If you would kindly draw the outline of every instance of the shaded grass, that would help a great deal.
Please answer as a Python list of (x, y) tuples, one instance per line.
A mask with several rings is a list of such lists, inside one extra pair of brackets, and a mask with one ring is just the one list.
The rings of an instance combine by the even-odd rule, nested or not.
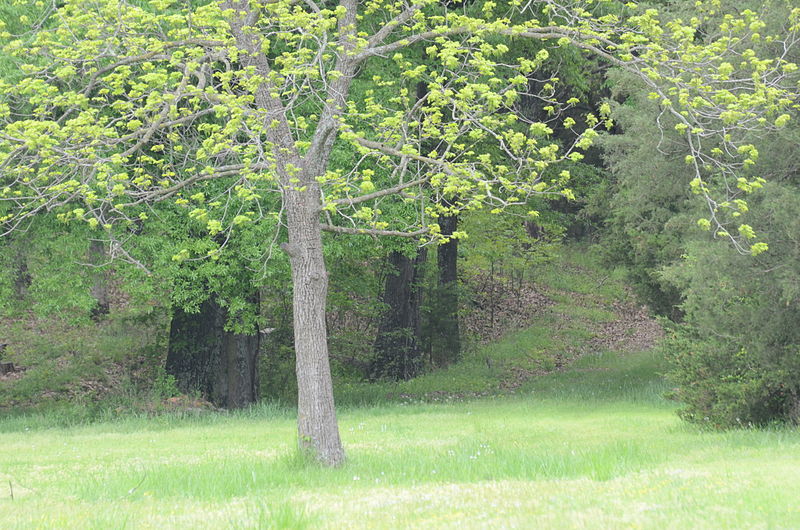
[(533, 274), (537, 283), (544, 285), (553, 290), (562, 291), (560, 298), (556, 293), (556, 300), (563, 300), (564, 293), (575, 293), (579, 295), (589, 295), (608, 300), (627, 300), (629, 295), (625, 288), (626, 271), (622, 268), (608, 269), (599, 257), (598, 252), (595, 248), (579, 244), (565, 245), (559, 249), (560, 257), (555, 260), (539, 265)]
[[(143, 375), (152, 380), (160, 363), (159, 352), (162, 347), (163, 329), (158, 329), (149, 318), (120, 317), (100, 323), (84, 320), (73, 321), (66, 318), (37, 318), (32, 314), (25, 314), (24, 318), (2, 320), (0, 342), (10, 343), (2, 353), (4, 361), (12, 362), (24, 371), (16, 378), (0, 380), (0, 411), (24, 409), (37, 410), (49, 414), (50, 409), (57, 409), (60, 415), (66, 414), (66, 410), (72, 408), (75, 415), (85, 417), (88, 413), (95, 414), (99, 411), (96, 401), (108, 401), (112, 409), (122, 400), (130, 400), (138, 390), (130, 375), (132, 360), (144, 360)], [(77, 400), (80, 407), (74, 406)]]

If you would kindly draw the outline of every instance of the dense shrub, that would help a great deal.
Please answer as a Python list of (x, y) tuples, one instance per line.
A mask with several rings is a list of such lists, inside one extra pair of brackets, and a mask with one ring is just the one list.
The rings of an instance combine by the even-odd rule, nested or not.
[(768, 185), (760, 196), (751, 200), (750, 218), (761, 230), (771, 250), (757, 256), (737, 254), (725, 241), (698, 240), (686, 246), (686, 257), (663, 270), (662, 277), (683, 292), (687, 324), (668, 345), (667, 352), (673, 363), (672, 376), (680, 387), (675, 396), (687, 405), (683, 417), (719, 425), (735, 425), (741, 422), (759, 424), (779, 420), (797, 421), (800, 410), (800, 319), (800, 246), (800, 194), (791, 178), (784, 183)]
[[(688, 180), (692, 177), (679, 154), (685, 144), (656, 104), (647, 99), (647, 92), (620, 73), (615, 84), (617, 133), (604, 139), (607, 164), (613, 175), (607, 194), (594, 196), (594, 209), (606, 212), (603, 239), (609, 261), (626, 265), (636, 290), (654, 310), (674, 320), (674, 331), (662, 349), (672, 362), (671, 377), (677, 387), (673, 396), (685, 405), (680, 414), (688, 420), (717, 427), (799, 421), (800, 417), (800, 220), (800, 159), (789, 155), (800, 145), (800, 129), (796, 113), (788, 127), (767, 137), (747, 139), (759, 145), (760, 158), (750, 174), (764, 177), (768, 181), (763, 190), (744, 196), (750, 208), (730, 223), (733, 231), (740, 223), (754, 226), (759, 240), (768, 243), (769, 251), (755, 256), (738, 252), (724, 235), (702, 230), (696, 220), (709, 216), (706, 202), (691, 193)], [(708, 176), (712, 186), (729, 186)]]
[(671, 364), (670, 378), (677, 386), (672, 397), (686, 404), (680, 411), (680, 415), (686, 420), (719, 428), (743, 425), (761, 425), (778, 421), (797, 421), (800, 417), (800, 402), (798, 369), (800, 356), (796, 348), (787, 348), (779, 355), (766, 355), (762, 352), (749, 351), (743, 348), (737, 350), (736, 345), (728, 341), (703, 336), (696, 330), (678, 329), (664, 344), (663, 350)]

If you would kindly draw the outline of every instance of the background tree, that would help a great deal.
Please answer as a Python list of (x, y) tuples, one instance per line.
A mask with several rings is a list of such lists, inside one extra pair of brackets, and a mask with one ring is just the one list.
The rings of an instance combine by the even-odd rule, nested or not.
[[(759, 175), (767, 180), (762, 190), (745, 203), (739, 203), (741, 215), (759, 229), (770, 250), (754, 257), (742, 255), (724, 241), (724, 234), (708, 234), (709, 223), (697, 220), (708, 214), (701, 203), (695, 202), (689, 185), (692, 175), (684, 169), (685, 141), (675, 123), (666, 122), (658, 103), (647, 99), (647, 90), (628, 76), (615, 76), (616, 98), (622, 102), (613, 112), (622, 133), (603, 140), (613, 178), (610, 197), (594, 197), (597, 204), (604, 204), (607, 220), (604, 242), (612, 261), (625, 263), (632, 272), (631, 280), (651, 307), (674, 320), (670, 338), (662, 349), (672, 362), (671, 376), (677, 387), (675, 397), (686, 404), (681, 414), (688, 420), (720, 427), (798, 420), (797, 338), (793, 323), (797, 317), (795, 241), (798, 197), (796, 157), (786, 156), (797, 143), (798, 127), (794, 118), (779, 131), (773, 131), (759, 147), (759, 164), (743, 171), (743, 175)], [(790, 7), (774, 3), (764, 22), (773, 29), (784, 26)], [(788, 52), (787, 60), (797, 60), (797, 50)], [(787, 114), (796, 118), (796, 107)]]
[[(53, 9), (54, 21), (10, 40), (6, 47), (24, 74), (17, 83), (2, 82), (0, 161), (2, 184), (0, 218), (10, 232), (19, 229), (40, 212), (58, 210), (62, 220), (80, 219), (105, 234), (116, 253), (134, 260), (121, 241), (154, 212), (152, 204), (166, 200), (186, 206), (188, 217), (205, 228), (219, 253), (243, 224), (276, 219), (286, 224), (287, 239), (283, 244), (292, 269), (294, 334), (298, 388), (298, 432), (300, 445), (322, 461), (336, 466), (344, 457), (334, 413), (325, 317), (328, 275), (324, 260), (322, 232), (458, 239), (458, 231), (443, 236), (437, 221), (465, 209), (485, 207), (497, 211), (539, 192), (571, 194), (565, 187), (567, 172), (550, 179), (543, 170), (559, 161), (579, 158), (609, 114), (586, 116), (587, 130), (576, 130), (574, 145), (562, 147), (547, 138), (553, 130), (546, 122), (528, 120), (514, 112), (514, 101), (528, 88), (527, 75), (549, 59), (545, 49), (534, 58), (517, 57), (508, 44), (520, 39), (544, 40), (552, 46), (576, 46), (638, 76), (677, 123), (689, 146), (686, 161), (695, 173), (694, 187), (710, 204), (708, 223), (745, 251), (750, 251), (753, 228), (726, 229), (727, 215), (741, 212), (740, 204), (714, 195), (710, 179), (740, 179), (737, 190), (757, 187), (761, 181), (738, 174), (755, 159), (755, 148), (740, 132), (786, 124), (793, 94), (781, 88), (796, 69), (779, 50), (792, 49), (800, 10), (792, 11), (786, 35), (761, 35), (764, 26), (753, 12), (732, 13), (715, 32), (705, 26), (719, 2), (699, 3), (693, 20), (660, 20), (658, 12), (612, 2), (475, 3), (448, 7), (433, 1), (365, 4), (344, 0), (332, 10), (311, 1), (226, 1), (188, 8), (163, 0), (137, 3), (120, 0), (67, 1)], [(372, 79), (377, 88), (373, 97), (350, 99), (353, 81), (370, 62), (382, 62), (395, 75)], [(576, 101), (554, 101), (554, 77), (538, 92), (552, 121)], [(336, 145), (348, 145), (361, 156), (353, 166), (339, 167), (332, 156)], [(768, 60), (746, 50), (753, 39), (769, 39), (772, 54)], [(382, 217), (381, 213), (412, 200), (414, 216)], [(264, 209), (263, 198), (278, 193), (281, 210)], [(411, 87), (423, 79), (428, 93), (419, 101)], [(700, 149), (710, 137), (718, 138), (719, 152)], [(392, 180), (372, 180), (377, 163)], [(175, 253), (176, 260), (197, 258), (188, 248)], [(742, 57), (736, 65), (719, 59), (729, 53)], [(758, 242), (751, 249), (762, 252), (766, 244)]]
[(643, 130), (654, 127), (657, 110), (647, 104), (640, 93), (633, 94), (616, 114), (624, 130), (634, 123), (629, 131), (605, 142), (611, 150), (612, 167), (617, 180), (604, 241), (613, 261), (627, 264), (634, 284), (652, 307), (673, 319), (671, 338), (662, 349), (672, 362), (671, 376), (678, 388), (674, 396), (687, 405), (682, 414), (686, 419), (722, 427), (782, 421), (797, 421), (798, 399), (794, 322), (797, 310), (795, 292), (796, 257), (794, 244), (797, 214), (797, 161), (784, 155), (797, 140), (797, 124), (788, 126), (762, 147), (758, 173), (769, 180), (764, 190), (748, 202), (748, 214), (771, 249), (755, 257), (741, 255), (723, 241), (711, 239), (695, 221), (704, 214), (687, 187), (686, 175), (681, 173), (680, 139), (670, 135), (660, 136), (641, 135)]
[(385, 378), (393, 380), (406, 380), (420, 374), (424, 366), (421, 312), (424, 294), (424, 267), (427, 256), (427, 249), (412, 249), (410, 257), (401, 250), (393, 250), (389, 252), (385, 272), (385, 284), (382, 300), (385, 306), (378, 328), (374, 346), (375, 353), (369, 368), (371, 378)]
[[(170, 328), (169, 347), (166, 363), (166, 371), (175, 377), (179, 388), (185, 393), (200, 392), (216, 405), (226, 408), (239, 408), (256, 402), (259, 396), (258, 357), (260, 350), (260, 334), (257, 328), (246, 330), (250, 333), (237, 333), (225, 330), (230, 324), (230, 312), (213, 296), (202, 303), (197, 314), (188, 313), (179, 307), (174, 309)], [(249, 300), (255, 307), (258, 303), (258, 291), (254, 290)]]

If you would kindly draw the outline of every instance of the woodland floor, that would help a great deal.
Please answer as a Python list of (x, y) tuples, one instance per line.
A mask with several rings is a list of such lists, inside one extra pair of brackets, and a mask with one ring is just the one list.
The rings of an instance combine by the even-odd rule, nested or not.
[(637, 303), (631, 291), (622, 280), (622, 271), (607, 271), (583, 249), (566, 248), (558, 260), (538, 268), (536, 280), (512, 286), (483, 279), (472, 280), (475, 288), (468, 302), (474, 307), (463, 319), (463, 326), (469, 336), (481, 337), (456, 365), (402, 383), (341, 383), (337, 389), (337, 402), (358, 405), (381, 403), (386, 400), (406, 402), (447, 402), (494, 396), (510, 395), (536, 378), (565, 370), (584, 356), (604, 352), (613, 352), (620, 355), (652, 349), (663, 335), (662, 328), (645, 307)]

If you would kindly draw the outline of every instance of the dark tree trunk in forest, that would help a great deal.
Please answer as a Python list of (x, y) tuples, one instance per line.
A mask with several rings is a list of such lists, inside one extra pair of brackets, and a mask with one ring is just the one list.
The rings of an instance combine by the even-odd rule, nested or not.
[(93, 268), (92, 277), (91, 295), (96, 301), (96, 306), (92, 309), (91, 316), (93, 320), (97, 321), (109, 314), (110, 310), (109, 276), (106, 268), (102, 266), (106, 259), (107, 254), (103, 242), (98, 240), (90, 240), (89, 253), (89, 262), (99, 268)]
[[(437, 252), (438, 272), (438, 286), (436, 299), (432, 301), (430, 352), (432, 364), (436, 366), (445, 366), (455, 361), (459, 358), (461, 351), (460, 333), (458, 315), (458, 294), (457, 271), (458, 243), (457, 239), (450, 239), (447, 243), (440, 245)], [(458, 222), (458, 215), (441, 215), (438, 220), (439, 227), (442, 235), (448, 236), (456, 231)]]
[[(459, 359), (461, 349), (458, 317), (457, 268), (458, 240), (453, 239), (438, 247), (437, 255), (438, 269), (438, 285), (430, 306), (430, 313), (426, 332), (427, 346), (431, 364), (440, 367), (447, 365)], [(448, 236), (457, 230), (458, 214), (451, 215), (439, 215), (438, 222), (441, 235)], [(427, 83), (418, 81), (416, 93), (418, 101), (425, 98), (428, 93)], [(430, 150), (441, 149), (442, 145), (432, 145), (429, 140), (421, 139), (421, 145)], [(440, 199), (442, 206), (449, 207), (457, 201), (456, 197), (450, 200), (443, 197)]]
[(228, 318), (228, 312), (213, 297), (202, 303), (198, 314), (190, 314), (176, 307), (171, 325), (166, 371), (175, 377), (179, 390), (189, 393), (197, 391), (215, 405), (225, 408), (240, 408), (255, 402), (258, 397), (258, 375), (257, 366), (260, 336), (256, 328), (251, 335), (233, 333), (223, 330)]
[(370, 366), (370, 377), (376, 379), (407, 380), (419, 374), (423, 364), (421, 345), (420, 313), (422, 293), (420, 282), (421, 269), (426, 259), (426, 251), (422, 248), (412, 259), (400, 252), (392, 251), (387, 258), (389, 272), (388, 272), (382, 301), (387, 307), (381, 319), (374, 347), (375, 356)]

